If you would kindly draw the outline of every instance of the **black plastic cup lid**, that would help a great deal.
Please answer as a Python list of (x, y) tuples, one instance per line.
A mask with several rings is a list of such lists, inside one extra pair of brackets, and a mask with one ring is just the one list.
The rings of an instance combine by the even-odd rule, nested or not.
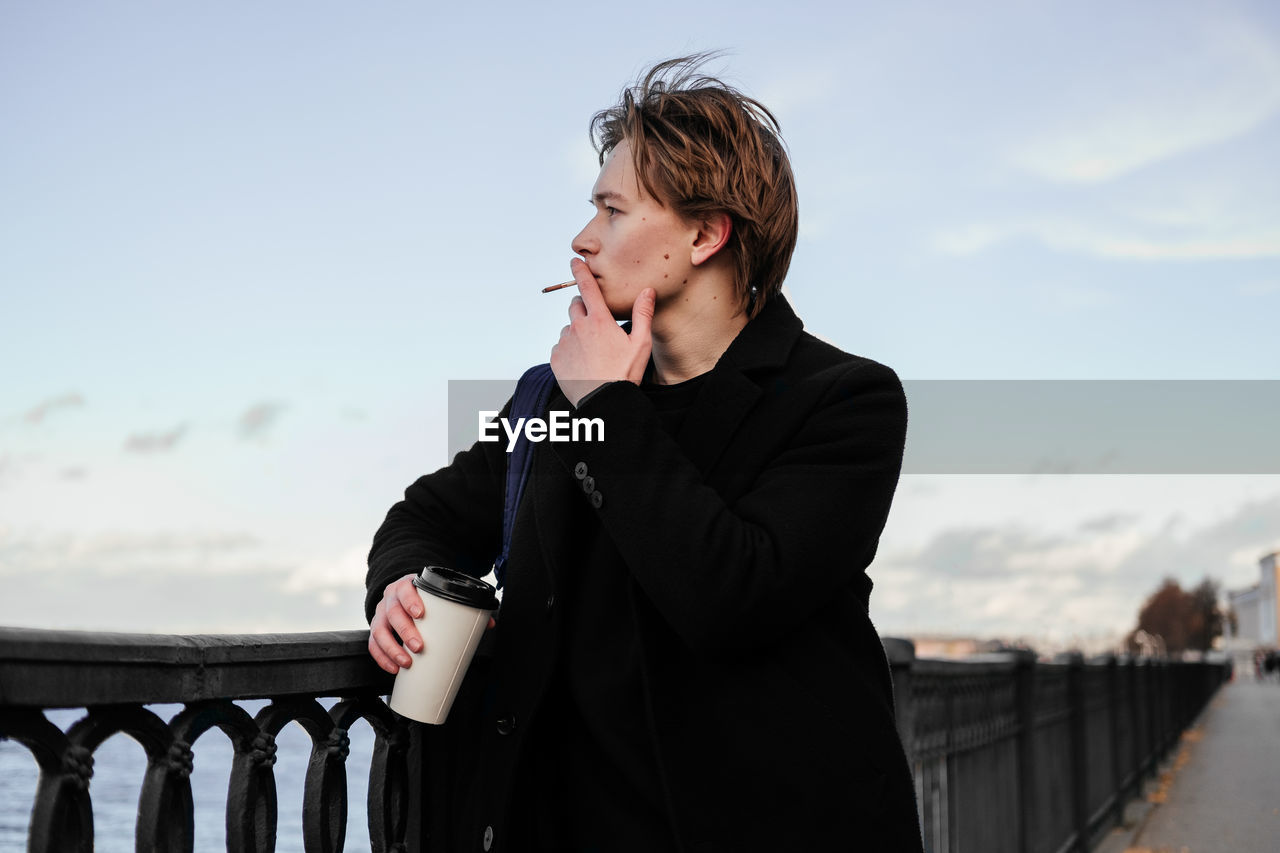
[(413, 581), (415, 587), (445, 599), (480, 609), (495, 610), (499, 607), (495, 588), (482, 580), (452, 569), (438, 566), (427, 566)]

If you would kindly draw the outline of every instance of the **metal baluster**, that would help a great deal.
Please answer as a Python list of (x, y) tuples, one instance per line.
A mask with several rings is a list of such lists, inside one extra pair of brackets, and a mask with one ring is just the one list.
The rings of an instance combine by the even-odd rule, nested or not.
[(333, 720), (318, 702), (310, 698), (287, 698), (276, 700), (260, 711), (256, 718), (263, 731), (275, 736), (290, 721), (297, 721), (312, 739), (312, 749), (304, 786), (303, 809), (303, 842), (306, 853), (341, 853), (345, 839), (347, 800), (345, 762), (349, 745), (346, 730), (335, 726)]
[(23, 744), (30, 750), (39, 768), (39, 778), (31, 815), (27, 848), (30, 853), (88, 853), (93, 850), (93, 819), (91, 802), (88, 789), (93, 767), (92, 753), (80, 746), (73, 745), (63, 732), (45, 718), (41, 711), (24, 709), (0, 709), (0, 735)]
[[(266, 763), (260, 763), (249, 757), (261, 732), (257, 725), (244, 709), (227, 700), (214, 700), (189, 704), (170, 721), (169, 725), (176, 742), (192, 745), (206, 732), (215, 727), (221, 730), (231, 742), (236, 757), (248, 757), (233, 764), (228, 786), (226, 817), (226, 847), (229, 853), (256, 853), (264, 848), (259, 842), (260, 810), (269, 810), (270, 826), (275, 826), (274, 786), (270, 768), (274, 755)], [(269, 803), (261, 795), (263, 770), (272, 795)]]
[(143, 747), (148, 762), (139, 799), (135, 837), (136, 849), (141, 853), (188, 853), (193, 849), (194, 823), (192, 798), (189, 778), (192, 757), (188, 744), (176, 742), (170, 729), (158, 716), (139, 704), (91, 707), (88, 715), (73, 725), (68, 733), (69, 741), (93, 753), (111, 736), (121, 732), (131, 737)]
[(364, 718), (374, 731), (375, 739), (368, 783), (368, 826), (372, 853), (392, 853), (404, 850), (408, 811), (407, 790), (407, 759), (408, 735), (406, 722), (392, 713), (384, 703), (376, 697), (364, 696), (342, 700), (329, 711), (337, 727), (348, 731), (357, 719)]

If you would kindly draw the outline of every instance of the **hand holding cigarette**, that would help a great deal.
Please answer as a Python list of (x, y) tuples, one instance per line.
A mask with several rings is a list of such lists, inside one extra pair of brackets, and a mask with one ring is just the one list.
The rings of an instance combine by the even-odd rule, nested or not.
[(577, 279), (562, 286), (578, 284), (581, 292), (569, 305), (570, 323), (562, 329), (559, 341), (551, 350), (550, 364), (557, 381), (569, 402), (574, 406), (590, 391), (609, 381), (626, 380), (639, 385), (649, 360), (652, 346), (651, 327), (655, 309), (656, 291), (645, 287), (637, 296), (632, 306), (630, 335), (618, 325), (593, 274), (581, 259), (575, 258), (570, 262)]

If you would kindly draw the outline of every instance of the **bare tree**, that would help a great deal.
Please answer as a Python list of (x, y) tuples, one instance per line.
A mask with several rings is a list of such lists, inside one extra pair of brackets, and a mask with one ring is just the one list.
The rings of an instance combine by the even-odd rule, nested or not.
[(1175, 654), (1188, 650), (1208, 651), (1212, 646), (1213, 640), (1222, 634), (1225, 618), (1219, 603), (1219, 583), (1207, 577), (1190, 591), (1184, 590), (1175, 578), (1169, 577), (1147, 599), (1138, 613), (1137, 626), (1130, 634), (1128, 644), (1131, 651), (1138, 651), (1137, 632), (1142, 631), (1161, 638), (1168, 653)]

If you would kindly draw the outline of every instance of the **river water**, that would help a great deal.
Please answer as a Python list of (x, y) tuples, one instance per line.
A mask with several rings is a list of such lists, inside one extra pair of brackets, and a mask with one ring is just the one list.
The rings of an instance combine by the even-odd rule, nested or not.
[[(146, 764), (143, 748), (125, 734), (110, 737), (96, 752), (90, 791), (94, 811), (95, 849), (100, 853), (133, 852), (137, 804)], [(195, 758), (191, 779), (195, 821), (195, 851), (225, 851), (225, 805), (232, 755), (231, 742), (216, 728), (201, 736), (193, 747)], [(35, 760), (23, 745), (0, 739), (0, 853), (19, 853), (26, 849), (30, 813), (38, 776)], [(310, 750), (310, 738), (297, 723), (289, 723), (279, 735), (275, 771), (278, 807), (277, 852), (302, 853), (302, 792)], [(348, 768), (348, 822), (345, 851), (369, 853), (366, 804), (374, 734), (362, 719), (351, 729)], [(84, 714), (83, 708), (46, 711), (47, 718), (64, 731)], [(153, 705), (148, 708), (167, 722), (181, 710), (181, 705)], [(263, 700), (238, 702), (251, 716), (267, 704)], [(324, 700), (322, 704), (329, 708), (335, 700)]]

